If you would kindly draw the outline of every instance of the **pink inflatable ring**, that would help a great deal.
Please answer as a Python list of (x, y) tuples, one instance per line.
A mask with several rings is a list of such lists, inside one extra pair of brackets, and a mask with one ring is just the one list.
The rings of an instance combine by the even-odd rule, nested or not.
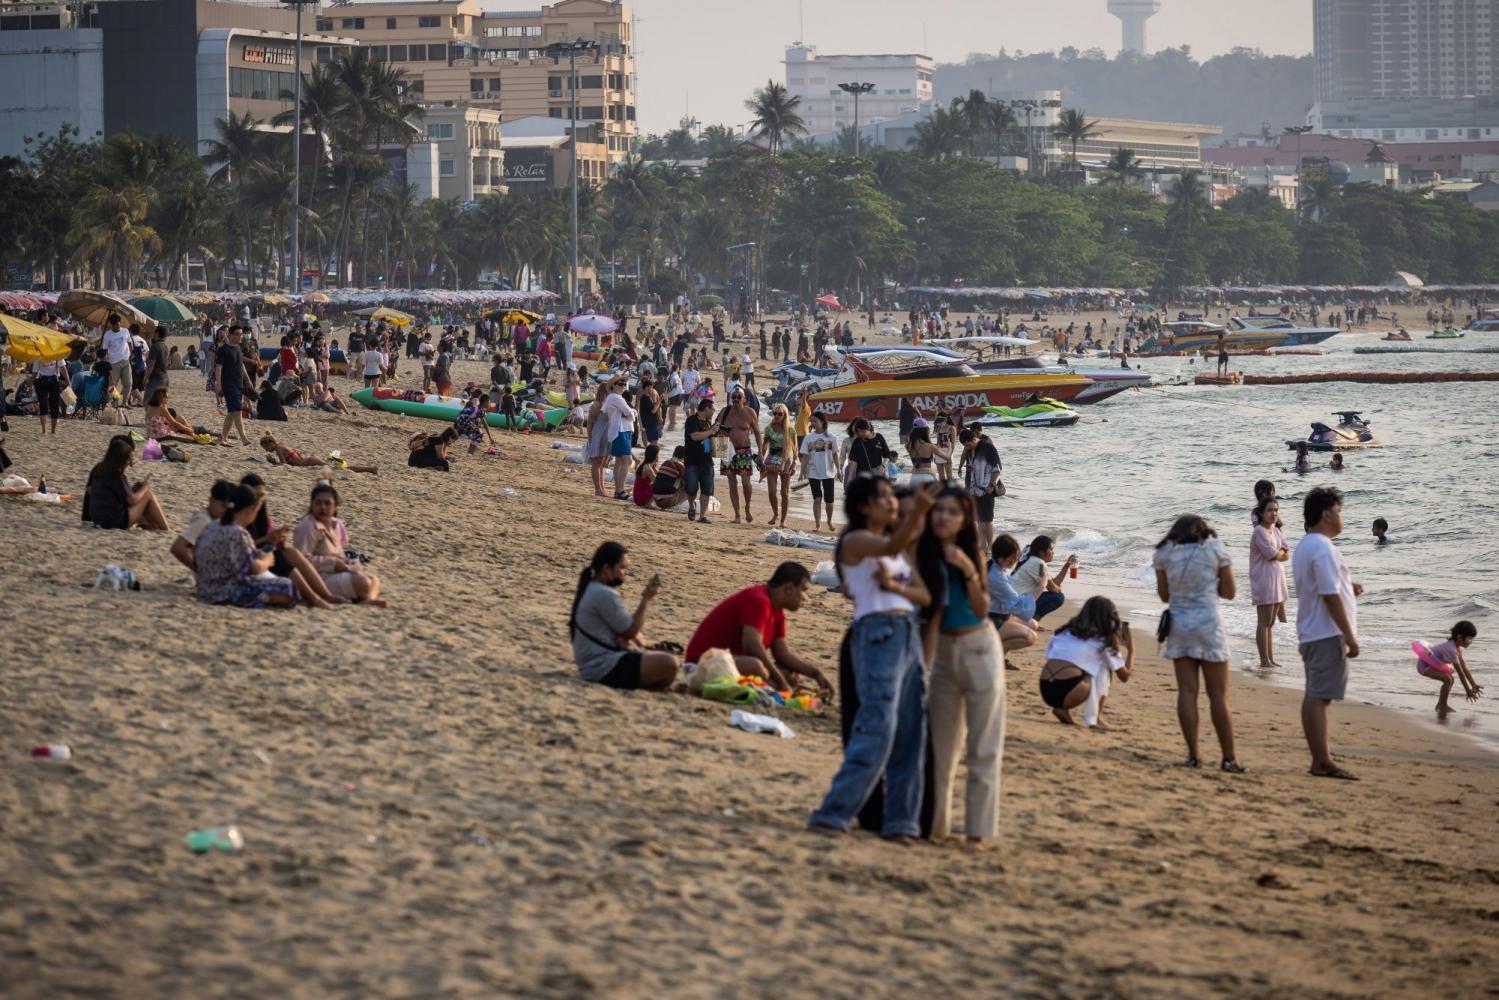
[(1432, 677), (1436, 679), (1451, 679), (1454, 675), (1453, 667), (1436, 659), (1426, 645), (1418, 641), (1413, 641), (1411, 646), (1418, 660), (1418, 671), (1425, 676)]

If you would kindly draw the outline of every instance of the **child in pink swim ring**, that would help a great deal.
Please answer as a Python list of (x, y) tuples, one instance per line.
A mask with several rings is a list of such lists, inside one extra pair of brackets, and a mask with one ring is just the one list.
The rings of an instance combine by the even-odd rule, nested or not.
[(1412, 648), (1418, 658), (1417, 670), (1422, 676), (1440, 682), (1442, 686), (1436, 708), (1438, 714), (1444, 715), (1452, 710), (1448, 700), (1455, 679), (1462, 681), (1467, 701), (1476, 701), (1483, 689), (1476, 683), (1463, 655), (1463, 650), (1469, 647), (1477, 634), (1476, 628), (1470, 621), (1461, 621), (1453, 626), (1448, 640), (1429, 647), (1419, 642), (1412, 642)]

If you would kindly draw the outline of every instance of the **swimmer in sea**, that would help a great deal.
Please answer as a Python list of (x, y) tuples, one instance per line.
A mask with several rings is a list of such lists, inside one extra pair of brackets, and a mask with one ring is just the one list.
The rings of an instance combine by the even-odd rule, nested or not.
[(1382, 518), (1378, 518), (1373, 522), (1372, 529), (1372, 533), (1375, 539), (1376, 545), (1388, 545), (1390, 541), (1387, 536), (1388, 526), (1386, 519)]
[(1341, 453), (1334, 453), (1332, 460), (1329, 464), (1329, 468), (1334, 471), (1343, 471), (1345, 467), (1344, 459)]
[(1296, 448), (1296, 458), (1294, 467), (1294, 471), (1301, 474), (1305, 474), (1311, 472), (1311, 464), (1309, 456), (1309, 451), (1306, 442), (1302, 441), (1297, 443)]

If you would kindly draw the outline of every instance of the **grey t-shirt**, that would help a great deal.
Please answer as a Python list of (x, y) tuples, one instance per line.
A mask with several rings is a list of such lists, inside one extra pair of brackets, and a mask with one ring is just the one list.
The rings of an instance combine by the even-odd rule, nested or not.
[(633, 619), (617, 589), (596, 581), (589, 584), (579, 602), (575, 618), (576, 627), (572, 642), (573, 655), (582, 679), (589, 681), (600, 681), (611, 671), (626, 651), (614, 646), (601, 645), (600, 640), (614, 642), (619, 635), (629, 630)]

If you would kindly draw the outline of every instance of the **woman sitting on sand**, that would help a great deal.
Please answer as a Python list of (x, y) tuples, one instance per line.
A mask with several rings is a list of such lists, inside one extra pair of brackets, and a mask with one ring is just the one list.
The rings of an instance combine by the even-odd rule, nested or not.
[(260, 445), (268, 454), (268, 463), (273, 464), (280, 464), (293, 467), (320, 467), (332, 464), (336, 467), (357, 473), (378, 474), (378, 466), (352, 465), (341, 459), (330, 460), (312, 458), (279, 443), (271, 433), (267, 432), (260, 438)]
[(659, 445), (650, 444), (645, 447), (642, 459), (636, 466), (632, 488), (632, 499), (635, 506), (646, 507), (651, 506), (654, 496), (654, 485), (657, 474), (657, 466), (659, 458)]
[(143, 481), (131, 486), (126, 479), (127, 470), (133, 464), (134, 444), (129, 435), (116, 435), (110, 439), (104, 458), (89, 473), (82, 504), (82, 520), (101, 528), (126, 529), (137, 526), (145, 530), (169, 530), (163, 511), (154, 495), (149, 472)]
[[(1017, 594), (1010, 575), (1019, 563), (1020, 551), (1018, 541), (1010, 534), (1001, 534), (992, 545), (990, 553), (991, 561), (987, 573), (990, 595), (989, 620), (996, 626), (1004, 652), (1017, 651), (1034, 645), (1039, 625), (1032, 617), (1035, 605), (1034, 596)], [(1011, 668), (1007, 660), (1006, 667)]]
[(265, 547), (257, 548), (248, 530), (264, 502), (251, 488), (241, 485), (233, 488), (219, 521), (205, 527), (193, 548), (196, 593), (199, 600), (211, 604), (224, 604), (242, 607), (294, 607), (297, 602), (300, 590), (294, 580), (277, 576), (270, 571), (274, 556)]
[(311, 389), (313, 407), (321, 411), (344, 414), (349, 412), (347, 408), (332, 386), (324, 383), (314, 383)]
[(292, 579), (305, 600), (317, 607), (326, 607), (346, 603), (345, 599), (331, 592), (316, 568), (305, 555), (291, 544), (291, 527), (278, 526), (271, 517), (268, 505), (268, 487), (258, 474), (248, 473), (240, 479), (240, 485), (250, 488), (261, 502), (256, 515), (248, 526), (252, 539), (256, 545), (271, 552), (273, 559), (270, 571), (276, 575)]
[(169, 389), (163, 385), (153, 390), (147, 401), (145, 413), (146, 428), (149, 437), (155, 438), (158, 442), (167, 441), (195, 442), (195, 432), (191, 425), (180, 419), (168, 405)]
[(1180, 517), (1157, 546), (1153, 559), (1159, 597), (1169, 604), (1170, 619), (1163, 652), (1173, 662), (1178, 686), (1177, 713), (1188, 751), (1185, 767), (1200, 768), (1198, 700), (1199, 674), (1207, 687), (1212, 720), (1222, 751), (1221, 770), (1231, 773), (1244, 773), (1235, 756), (1232, 720), (1227, 694), (1229, 675), (1227, 637), (1219, 617), (1219, 600), (1233, 600), (1236, 589), (1229, 556), (1213, 530), (1200, 516), (1190, 515)]
[(350, 601), (384, 607), (384, 602), (379, 600), (380, 580), (364, 569), (360, 561), (346, 556), (347, 539), (338, 516), (339, 497), (336, 489), (328, 482), (321, 482), (312, 489), (308, 514), (296, 524), (293, 534), (293, 546), (304, 554), (321, 576), (323, 583), (332, 594)]
[(645, 650), (642, 632), (647, 610), (660, 588), (660, 574), (654, 575), (646, 585), (633, 616), (617, 590), (628, 577), (630, 561), (626, 547), (611, 541), (598, 546), (589, 565), (580, 572), (570, 615), (569, 628), (574, 659), (583, 680), (619, 689), (667, 690), (676, 681), (681, 660), (673, 653)]
[(408, 466), (415, 468), (430, 468), (446, 472), (450, 470), (450, 462), (448, 458), (448, 448), (459, 439), (458, 430), (449, 426), (437, 435), (429, 435), (418, 431), (408, 442)]
[(1102, 711), (1113, 675), (1123, 683), (1129, 680), (1133, 667), (1134, 649), (1128, 623), (1122, 622), (1113, 601), (1096, 595), (1086, 602), (1075, 617), (1058, 629), (1049, 642), (1039, 684), (1042, 700), (1064, 724), (1073, 724), (1071, 710), (1084, 705), (1084, 723), (1099, 729), (1109, 729), (1102, 719)]

